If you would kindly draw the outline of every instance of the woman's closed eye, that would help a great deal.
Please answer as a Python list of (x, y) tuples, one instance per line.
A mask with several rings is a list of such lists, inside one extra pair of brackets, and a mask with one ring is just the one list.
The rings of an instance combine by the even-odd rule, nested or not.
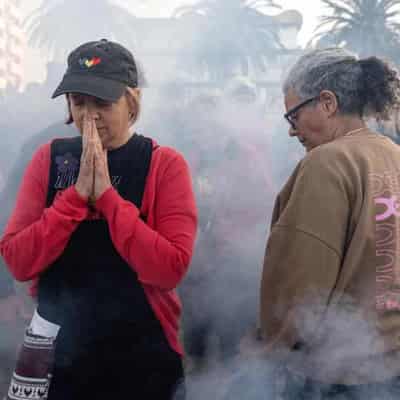
[(71, 97), (72, 103), (73, 101), (74, 106), (83, 106), (85, 102), (83, 96), (76, 96), (72, 95)]
[(74, 106), (79, 107), (83, 106), (88, 102), (92, 102), (96, 107), (103, 108), (111, 107), (113, 103), (109, 101), (98, 98), (87, 99), (85, 96), (77, 95), (72, 95), (71, 97), (72, 103), (73, 101)]
[(111, 107), (113, 103), (112, 102), (100, 99), (96, 99), (95, 102), (96, 106), (103, 108)]

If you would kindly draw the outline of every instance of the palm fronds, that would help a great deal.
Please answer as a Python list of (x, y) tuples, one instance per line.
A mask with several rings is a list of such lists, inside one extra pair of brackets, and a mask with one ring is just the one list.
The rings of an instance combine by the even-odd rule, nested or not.
[(268, 57), (272, 58), (283, 46), (279, 39), (278, 28), (275, 19), (261, 12), (259, 8), (272, 7), (280, 7), (272, 1), (268, 0), (201, 0), (193, 5), (176, 8), (174, 15), (179, 18), (192, 17), (195, 24), (197, 20), (199, 28), (193, 41), (190, 58), (186, 60), (188, 67), (197, 69), (199, 75), (204, 75), (205, 71), (212, 80), (222, 80), (228, 77), (234, 68), (239, 66), (242, 74), (247, 74), (251, 65), (258, 69), (265, 69)]
[(362, 56), (381, 55), (392, 58), (397, 57), (397, 49), (400, 44), (400, 24), (394, 20), (400, 15), (400, 0), (321, 0), (329, 14), (321, 17), (320, 22), (315, 31), (312, 40), (309, 44), (320, 45), (324, 43), (330, 43), (336, 45), (341, 45), (346, 47)]
[(96, 3), (95, 13), (91, 3), (78, 0), (50, 0), (45, 2), (30, 14), (23, 24), (29, 37), (29, 44), (34, 47), (45, 50), (49, 53), (50, 58), (61, 59), (73, 48), (86, 41), (95, 40), (106, 38), (126, 41), (126, 37), (134, 39), (134, 32), (133, 30), (135, 17), (124, 8), (114, 5), (108, 0), (97, 0)]

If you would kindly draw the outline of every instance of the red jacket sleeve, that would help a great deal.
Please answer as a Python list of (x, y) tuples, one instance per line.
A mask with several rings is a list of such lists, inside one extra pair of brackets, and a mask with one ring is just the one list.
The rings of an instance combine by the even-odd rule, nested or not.
[(51, 207), (46, 208), (46, 202), (49, 176), (50, 158), (50, 143), (43, 146), (36, 152), (25, 173), (18, 194), (15, 208), (6, 228), (4, 235), (0, 243), (0, 252), (14, 277), (18, 280), (25, 281), (36, 278), (52, 263), (59, 257), (65, 248), (71, 235), (81, 221), (86, 218), (88, 211), (86, 203), (78, 194), (73, 186), (58, 194)]
[(154, 219), (154, 230), (139, 218), (139, 211), (135, 205), (125, 200), (112, 188), (106, 191), (96, 203), (96, 207), (104, 216), (107, 220), (114, 245), (122, 257), (134, 268), (138, 275), (138, 279), (144, 284), (152, 285), (165, 290), (170, 290), (176, 287), (185, 274), (191, 259), (197, 226), (197, 215), (191, 179), (188, 167), (183, 157), (176, 153), (163, 172), (162, 176), (156, 178), (155, 188)]

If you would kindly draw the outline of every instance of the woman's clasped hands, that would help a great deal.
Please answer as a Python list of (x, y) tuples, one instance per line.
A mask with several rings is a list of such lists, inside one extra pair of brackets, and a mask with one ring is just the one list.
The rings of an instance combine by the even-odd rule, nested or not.
[(82, 150), (79, 174), (75, 185), (75, 189), (82, 198), (87, 199), (92, 206), (111, 185), (111, 181), (109, 173), (107, 150), (103, 148), (101, 140), (94, 119), (87, 110), (84, 114), (82, 124)]

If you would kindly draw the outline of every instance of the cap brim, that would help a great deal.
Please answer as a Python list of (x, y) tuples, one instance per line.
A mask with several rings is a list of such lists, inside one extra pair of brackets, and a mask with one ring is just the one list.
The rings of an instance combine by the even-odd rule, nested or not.
[(92, 75), (74, 74), (65, 75), (65, 76), (51, 97), (55, 98), (63, 94), (72, 93), (78, 93), (90, 95), (107, 101), (116, 102), (123, 94), (127, 85), (124, 83)]

